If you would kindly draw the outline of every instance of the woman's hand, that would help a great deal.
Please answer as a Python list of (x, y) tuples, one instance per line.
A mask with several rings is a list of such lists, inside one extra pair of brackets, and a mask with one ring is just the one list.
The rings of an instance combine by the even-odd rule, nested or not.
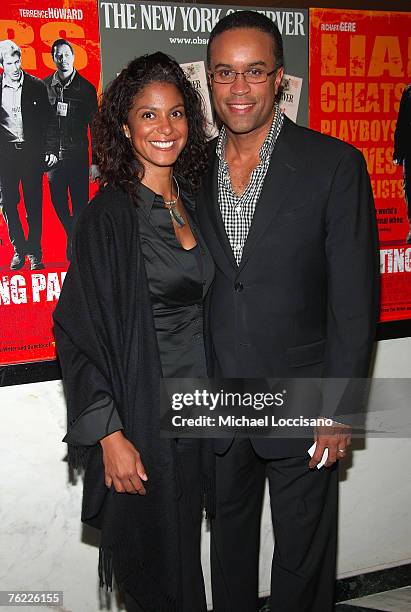
[(142, 481), (147, 481), (148, 479), (139, 453), (132, 443), (123, 435), (122, 431), (117, 431), (100, 440), (103, 451), (103, 459), (105, 470), (105, 485), (110, 488), (113, 484), (117, 493), (126, 493), (145, 495), (146, 491)]

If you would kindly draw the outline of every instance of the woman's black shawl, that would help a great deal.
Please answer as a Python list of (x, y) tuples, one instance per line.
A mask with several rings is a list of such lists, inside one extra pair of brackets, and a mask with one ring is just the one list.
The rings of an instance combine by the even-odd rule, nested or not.
[(175, 441), (159, 438), (160, 402), (159, 381), (161, 370), (142, 252), (139, 240), (136, 208), (129, 196), (120, 190), (103, 188), (78, 219), (73, 244), (73, 257), (54, 316), (57, 348), (64, 380), (68, 410), (69, 428), (84, 412), (108, 403), (117, 409), (124, 427), (124, 433), (140, 452), (149, 479), (146, 485), (147, 496), (120, 494), (105, 487), (101, 448), (98, 443), (91, 447), (69, 445), (69, 462), (75, 467), (85, 466), (82, 517), (83, 521), (101, 529), (101, 540), (99, 569), (101, 583), (111, 588), (112, 570), (120, 587), (133, 595), (144, 609), (151, 612), (176, 612), (180, 610), (180, 571), (177, 500), (180, 492), (175, 457)]

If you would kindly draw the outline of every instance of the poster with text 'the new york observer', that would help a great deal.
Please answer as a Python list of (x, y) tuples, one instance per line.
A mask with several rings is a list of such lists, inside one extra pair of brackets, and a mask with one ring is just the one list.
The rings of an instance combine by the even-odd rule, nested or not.
[(217, 22), (226, 15), (239, 10), (254, 10), (264, 14), (275, 22), (283, 35), (286, 64), (286, 74), (283, 84), (283, 94), (280, 105), (286, 114), (302, 125), (308, 124), (308, 11), (303, 9), (243, 7), (223, 5), (212, 5), (146, 2), (110, 2), (99, 0), (99, 11), (103, 83), (105, 87), (128, 62), (140, 55), (161, 51), (173, 57), (182, 65), (188, 76), (200, 90), (204, 98), (208, 121), (212, 124), (212, 113), (206, 81), (206, 68), (205, 64), (207, 43), (211, 31)]

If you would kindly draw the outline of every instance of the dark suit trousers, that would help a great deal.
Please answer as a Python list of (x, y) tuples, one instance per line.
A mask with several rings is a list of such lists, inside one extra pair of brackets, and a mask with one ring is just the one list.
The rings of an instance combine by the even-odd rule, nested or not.
[(411, 222), (411, 153), (410, 156), (403, 160), (403, 183), (404, 195), (407, 205), (407, 210), (408, 218)]
[[(42, 254), (41, 247), (42, 221), (42, 183), (43, 169), (37, 153), (36, 155), (23, 144), (22, 150), (16, 150), (12, 144), (3, 143), (0, 161), (1, 202), (3, 214), (7, 224), (10, 241), (15, 251), (21, 254), (33, 254), (40, 258)], [(19, 216), (18, 207), (20, 199), (20, 182), (22, 186), (28, 229), (27, 241)]]
[[(58, 161), (57, 165), (48, 172), (48, 178), (52, 203), (58, 217), (68, 237), (71, 237), (72, 229), (73, 225), (81, 212), (87, 205), (89, 197), (89, 178), (88, 155), (87, 150), (74, 151), (71, 156)], [(71, 201), (71, 212), (70, 210), (68, 197), (70, 193)]]
[(213, 612), (256, 612), (258, 608), (258, 569), (261, 515), (265, 480), (268, 476), (275, 543), (271, 579), (271, 612), (331, 612), (333, 608), (337, 530), (337, 499), (338, 473), (336, 468), (308, 470), (308, 456), (272, 459), (263, 459), (256, 454), (249, 439), (236, 439), (225, 454), (217, 457), (217, 505), (216, 516), (212, 523), (211, 557), (212, 565)]
[[(181, 578), (182, 598), (182, 608), (176, 612), (207, 612), (206, 601), (200, 554), (201, 548), (202, 500), (200, 481), (200, 439), (179, 439), (177, 443), (178, 456), (182, 493), (179, 499), (179, 517), (180, 547), (182, 574)], [(133, 597), (125, 593), (126, 612), (146, 612)]]

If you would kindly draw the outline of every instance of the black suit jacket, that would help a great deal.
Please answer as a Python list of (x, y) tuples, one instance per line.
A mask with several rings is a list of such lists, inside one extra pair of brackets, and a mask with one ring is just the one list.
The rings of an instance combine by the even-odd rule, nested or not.
[[(215, 281), (208, 302), (208, 322), (209, 348), (214, 376), (229, 378), (243, 377), (306, 378), (316, 377), (349, 378), (367, 377), (379, 308), (379, 265), (375, 211), (370, 183), (364, 159), (360, 152), (348, 144), (294, 124), (285, 117), (271, 160), (244, 249), (240, 266), (236, 265), (220, 213), (217, 195), (218, 158), (215, 154), (215, 141), (212, 146), (210, 167), (198, 200), (198, 214), (202, 231), (216, 263)], [(290, 456), (307, 453), (307, 442), (300, 439), (257, 438), (253, 442), (255, 449), (263, 457)], [(216, 452), (225, 452), (230, 440), (216, 440)], [(359, 407), (354, 405), (348, 409), (354, 413)]]
[[(54, 116), (53, 110), (49, 102), (45, 84), (39, 79), (25, 72), (24, 77), (22, 90), (21, 103), (24, 139), (27, 147), (33, 150), (33, 154), (39, 161), (43, 161), (45, 153), (52, 153), (58, 156), (58, 141), (57, 126)], [(4, 143), (10, 141), (10, 136), (8, 132), (0, 126), (0, 143)], [(6, 113), (1, 105), (2, 97), (2, 84), (3, 74), (0, 77), (0, 114)]]
[(393, 156), (395, 160), (402, 163), (406, 159), (411, 159), (411, 83), (403, 91), (401, 99), (394, 138), (394, 152)]
[[(93, 142), (93, 119), (98, 110), (97, 95), (96, 88), (77, 71), (70, 85), (64, 89), (64, 100), (69, 106), (67, 115), (62, 122), (60, 128), (60, 135), (63, 147), (74, 156), (78, 155), (79, 151), (88, 151), (89, 144), (88, 137), (88, 129), (89, 127)], [(58, 120), (56, 109), (58, 98), (56, 88), (51, 85), (55, 74), (53, 73), (44, 79), (48, 94), (49, 102), (53, 108), (53, 112), (56, 118), (56, 122), (58, 126)], [(97, 161), (93, 146), (92, 149), (92, 160), (95, 165)]]

